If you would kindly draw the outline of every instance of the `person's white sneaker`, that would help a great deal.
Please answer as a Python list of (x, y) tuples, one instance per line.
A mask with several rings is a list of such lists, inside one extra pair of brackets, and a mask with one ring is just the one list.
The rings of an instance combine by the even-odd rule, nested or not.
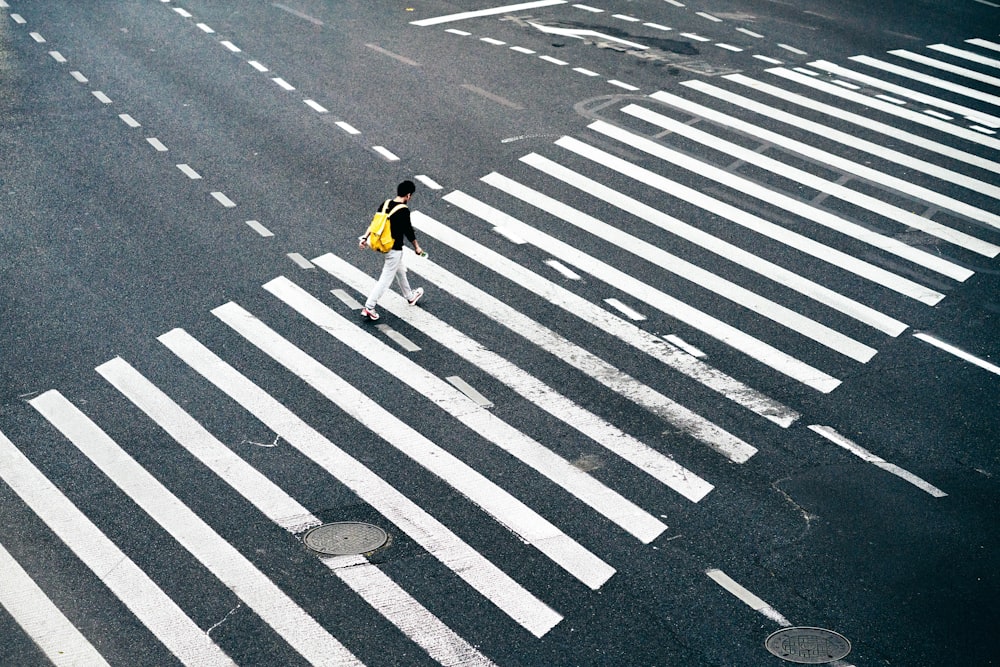
[(419, 299), (423, 296), (424, 290), (421, 286), (412, 291), (413, 297), (407, 300), (410, 305), (415, 305)]

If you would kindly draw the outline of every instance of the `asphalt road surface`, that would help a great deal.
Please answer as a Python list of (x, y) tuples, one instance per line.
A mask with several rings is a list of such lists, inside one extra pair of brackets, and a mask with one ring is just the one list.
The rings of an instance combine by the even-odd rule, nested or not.
[[(1000, 664), (1000, 490), (1000, 5), (986, 0), (917, 1), (603, 0), (593, 2), (148, 0), (105, 2), (0, 0), (0, 665), (387, 665), (774, 666), (807, 662), (862, 667), (973, 667)], [(404, 178), (417, 183), (411, 214), (427, 258), (405, 255), (410, 281), (426, 295), (410, 307), (395, 287), (380, 300), (377, 324), (359, 315), (382, 259), (355, 242), (376, 209)], [(769, 642), (771, 633), (800, 625), (836, 632)], [(320, 554), (325, 542), (350, 554)]]

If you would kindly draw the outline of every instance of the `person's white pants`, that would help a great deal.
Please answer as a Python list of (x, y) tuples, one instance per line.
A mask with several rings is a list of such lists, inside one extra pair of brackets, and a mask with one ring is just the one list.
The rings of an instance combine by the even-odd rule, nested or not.
[(385, 254), (382, 271), (377, 283), (365, 302), (365, 309), (374, 309), (378, 300), (390, 286), (394, 276), (403, 295), (408, 300), (413, 297), (413, 292), (408, 282), (405, 266), (403, 262), (403, 250), (391, 250)]

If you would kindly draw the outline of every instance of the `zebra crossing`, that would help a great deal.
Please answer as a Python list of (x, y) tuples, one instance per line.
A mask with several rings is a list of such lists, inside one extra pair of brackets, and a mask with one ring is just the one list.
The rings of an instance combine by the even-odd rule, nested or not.
[[(409, 306), (395, 293), (379, 304), (404, 328), (497, 381), (530, 405), (662, 488), (672, 501), (697, 504), (726, 482), (676, 458), (661, 442), (645, 442), (600, 412), (600, 397), (588, 406), (490, 344), (499, 331), (612, 396), (629, 401), (689, 441), (734, 464), (748, 464), (775, 433), (799, 424), (803, 414), (755, 387), (760, 377), (789, 379), (822, 395), (843, 384), (836, 369), (865, 364), (1000, 251), (995, 127), (1000, 97), (974, 87), (1000, 81), (973, 67), (998, 68), (1000, 62), (980, 52), (1000, 49), (987, 40), (968, 39), (970, 50), (933, 44), (937, 58), (895, 50), (890, 55), (940, 72), (935, 76), (864, 55), (850, 59), (875, 75), (816, 60), (806, 68), (772, 67), (761, 78), (732, 73), (715, 82), (687, 81), (674, 91), (622, 97), (578, 136), (565, 136), (519, 159), (515, 178), (494, 170), (413, 214), (414, 226), (441, 247), (441, 263), (410, 257), (410, 270), (433, 285), (441, 302), (461, 304), (483, 323), (465, 332), (438, 312)], [(502, 529), (512, 549), (537, 552), (545, 576), (570, 578), (586, 594), (599, 590), (628, 564), (612, 561), (602, 544), (624, 538), (648, 546), (667, 531), (667, 517), (583, 470), (540, 435), (477, 404), (409, 352), (362, 325), (343, 300), (311, 291), (284, 275), (264, 283), (260, 295), (299, 321), (286, 332), (242, 303), (228, 301), (210, 312), (238, 353), (177, 327), (157, 338), (178, 364), (151, 378), (121, 356), (94, 369), (109, 386), (289, 539), (285, 549), (297, 550), (302, 532), (321, 523), (320, 512), (217, 437), (166, 389), (181, 367), (287, 444), (307, 463), (369, 507), (466, 590), (465, 602), (478, 601), (539, 642), (566, 617), (547, 591), (519, 580), (510, 562), (493, 561), (468, 527), (450, 525), (308, 420), (316, 405), (290, 405), (261, 385), (255, 366), (266, 358), (351, 420), (351, 429), (373, 435)], [(314, 603), (283, 590), (214, 518), (207, 519), (103, 429), (81, 402), (52, 388), (27, 401), (39, 417), (244, 606), (290, 651), (309, 664), (359, 665), (378, 637), (340, 637)], [(0, 479), (182, 665), (235, 664), (233, 647), (213, 638), (137, 563), (136, 553), (89, 519), (83, 501), (58, 488), (12, 439), (0, 432)], [(347, 589), (435, 662), (444, 665), (494, 665), (474, 635), (461, 636), (398, 568), (391, 575), (363, 555), (316, 558)], [(538, 481), (545, 499), (525, 498), (398, 415), (294, 338), (304, 322), (321, 342), (421, 400), (427, 420), (469, 433), (522, 475)], [(84, 636), (45, 591), (53, 583), (34, 580), (0, 542), (0, 563), (12, 582), (0, 589), (0, 604), (54, 664), (102, 664), (99, 638)], [(658, 384), (630, 374), (623, 359), (601, 357), (520, 302), (499, 297), (508, 283), (664, 371)], [(312, 259), (333, 290), (365, 294), (373, 278), (335, 253)], [(714, 422), (714, 404), (692, 403), (684, 383), (696, 384), (769, 428), (734, 433)], [(561, 526), (554, 507), (569, 501), (584, 509), (602, 537), (582, 536), (578, 525)], [(725, 353), (698, 358), (655, 332), (665, 322), (687, 342)], [(605, 295), (642, 316), (644, 321), (607, 309)], [(672, 214), (675, 208), (712, 218), (706, 227)], [(462, 274), (463, 266), (494, 277), (481, 287)], [(906, 241), (908, 229), (927, 234), (929, 250)], [(625, 251), (604, 259), (592, 251), (604, 243)], [(844, 157), (845, 152), (865, 152), (879, 167)], [(969, 100), (963, 104), (939, 98), (930, 88)], [(728, 367), (733, 354), (754, 362)]]

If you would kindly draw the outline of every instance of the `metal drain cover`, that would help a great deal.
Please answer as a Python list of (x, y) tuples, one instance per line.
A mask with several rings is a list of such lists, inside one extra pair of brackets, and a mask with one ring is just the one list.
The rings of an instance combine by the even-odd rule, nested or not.
[(371, 552), (383, 546), (388, 540), (388, 535), (384, 530), (375, 525), (358, 522), (336, 522), (318, 526), (310, 530), (303, 536), (303, 540), (307, 547), (322, 554), (333, 555), (356, 555)]
[(822, 664), (832, 662), (846, 656), (851, 651), (851, 644), (845, 637), (833, 631), (814, 627), (792, 627), (778, 630), (765, 639), (765, 646), (770, 653), (788, 662), (803, 664)]

